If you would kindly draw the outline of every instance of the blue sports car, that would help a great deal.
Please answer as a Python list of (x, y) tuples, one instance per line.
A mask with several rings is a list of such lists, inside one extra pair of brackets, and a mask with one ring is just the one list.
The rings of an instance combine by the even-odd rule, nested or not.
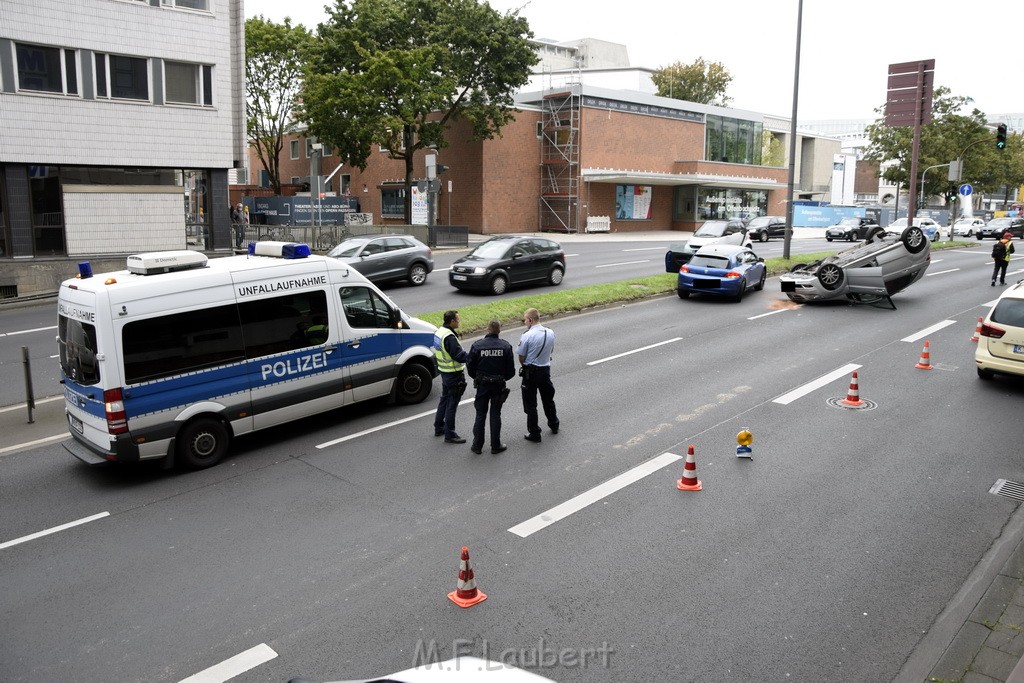
[(757, 291), (763, 290), (766, 277), (766, 269), (763, 258), (759, 258), (751, 249), (739, 245), (725, 244), (711, 244), (700, 248), (689, 262), (680, 267), (677, 286), (677, 293), (680, 298), (688, 298), (692, 292), (731, 297), (733, 301), (739, 302), (749, 287)]

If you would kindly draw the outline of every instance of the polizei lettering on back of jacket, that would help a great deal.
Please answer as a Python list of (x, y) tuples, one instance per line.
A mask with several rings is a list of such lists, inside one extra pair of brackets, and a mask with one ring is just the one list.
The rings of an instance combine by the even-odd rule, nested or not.
[(238, 288), (238, 297), (244, 297), (293, 290), (317, 287), (326, 285), (328, 281), (326, 275), (319, 275), (309, 277), (288, 279), (279, 281), (242, 286)]

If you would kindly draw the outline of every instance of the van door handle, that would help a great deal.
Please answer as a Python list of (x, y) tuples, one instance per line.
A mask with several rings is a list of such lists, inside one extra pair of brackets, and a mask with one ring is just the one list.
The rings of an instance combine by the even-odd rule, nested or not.
[(357, 340), (348, 344), (348, 347), (351, 348), (356, 349), (360, 347), (361, 346), (361, 342)]

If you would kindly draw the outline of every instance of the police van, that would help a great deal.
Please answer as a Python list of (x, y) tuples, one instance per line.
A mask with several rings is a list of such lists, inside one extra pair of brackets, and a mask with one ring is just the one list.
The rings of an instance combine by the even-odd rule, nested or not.
[(92, 275), (88, 263), (81, 264), (79, 277), (61, 283), (58, 301), (58, 340), (69, 430), (73, 438), (64, 445), (74, 455), (89, 464), (164, 459), (166, 463), (198, 469), (216, 464), (226, 453), (233, 437), (379, 396), (409, 405), (426, 399), (437, 371), (431, 347), (435, 326), (404, 313), (362, 275), (336, 259), (311, 255), (307, 245), (279, 242), (250, 243), (247, 255), (210, 259), (195, 251), (152, 252), (127, 257), (127, 270)]

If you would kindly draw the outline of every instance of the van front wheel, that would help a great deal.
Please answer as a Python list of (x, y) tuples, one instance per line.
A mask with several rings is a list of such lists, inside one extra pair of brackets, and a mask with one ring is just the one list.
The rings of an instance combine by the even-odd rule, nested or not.
[(178, 462), (190, 469), (203, 469), (217, 464), (227, 452), (229, 444), (229, 437), (228, 432), (223, 423), (213, 418), (200, 418), (186, 424), (179, 433), (176, 442)]
[(429, 369), (418, 363), (407, 363), (399, 373), (395, 394), (396, 402), (400, 404), (413, 404), (422, 402), (430, 393), (432, 386), (432, 379)]

